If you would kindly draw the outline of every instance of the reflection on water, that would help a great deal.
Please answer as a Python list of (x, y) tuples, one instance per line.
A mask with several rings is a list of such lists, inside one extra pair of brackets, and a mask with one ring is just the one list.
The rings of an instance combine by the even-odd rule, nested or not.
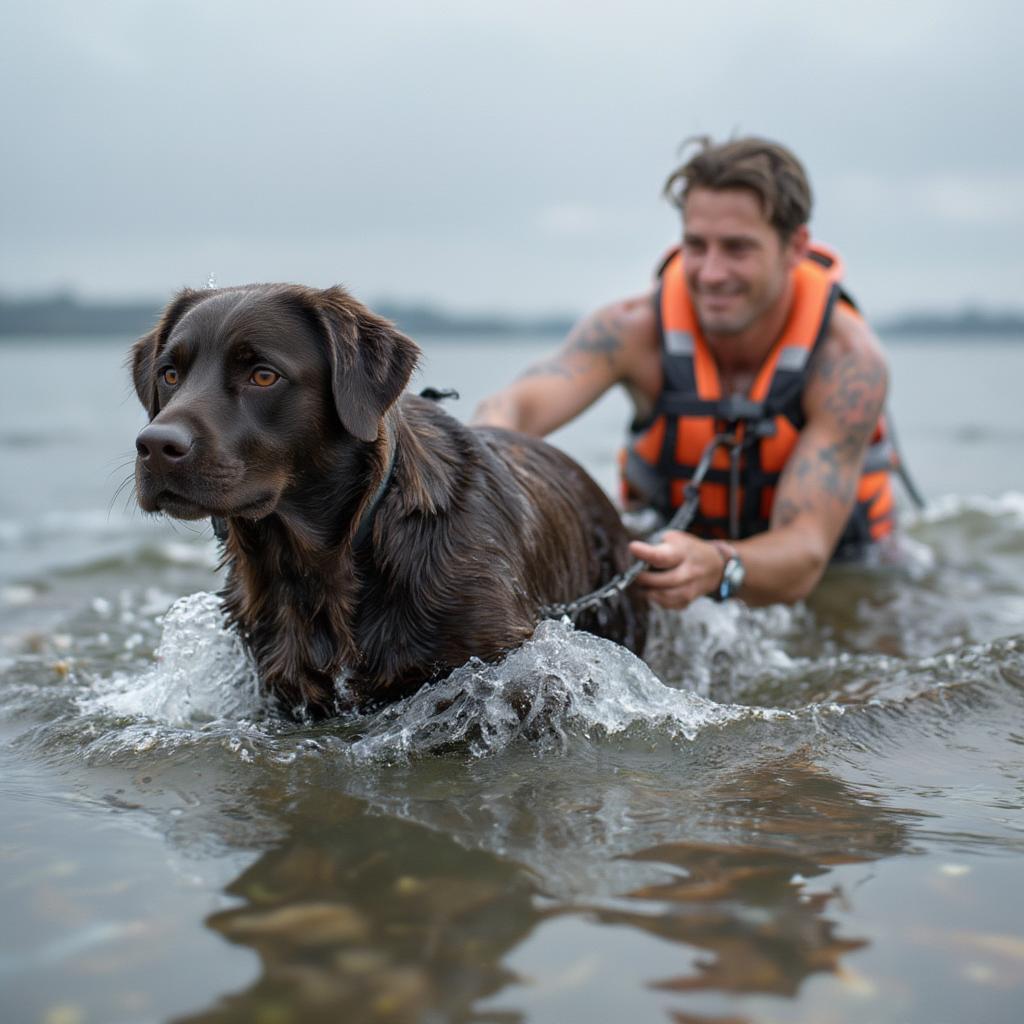
[[(275, 830), (281, 838), (225, 889), (240, 904), (209, 916), (206, 924), (230, 942), (250, 947), (260, 956), (261, 974), (252, 986), (187, 1019), (191, 1021), (329, 1020), (345, 1005), (347, 1020), (515, 1020), (519, 1014), (477, 1015), (473, 1006), (518, 981), (502, 962), (540, 923), (586, 910), (598, 925), (626, 925), (680, 946), (680, 960), (693, 968), (677, 977), (649, 977), (651, 987), (672, 995), (691, 991), (797, 993), (808, 975), (837, 971), (844, 955), (867, 944), (863, 937), (842, 937), (828, 910), (845, 896), (839, 891), (807, 892), (807, 883), (837, 864), (864, 862), (906, 850), (904, 817), (810, 766), (792, 763), (749, 777), (716, 806), (714, 820), (693, 821), (693, 832), (719, 835), (719, 842), (680, 840), (647, 846), (636, 829), (632, 850), (618, 856), (651, 867), (658, 879), (617, 896), (580, 896), (567, 902), (548, 896), (544, 864), (527, 868), (490, 850), (487, 835), (476, 835), (480, 849), (468, 849), (436, 829), (427, 803), (424, 824), (368, 815), (365, 803), (307, 784), (293, 801), (282, 792), (259, 794), (259, 805), (282, 807)], [(561, 809), (536, 805), (514, 839), (525, 849), (544, 845), (542, 833), (558, 827)], [(573, 842), (560, 843), (553, 875), (571, 873), (587, 831), (577, 829)], [(727, 841), (730, 835), (763, 835), (772, 845), (756, 846)], [(601, 817), (591, 806), (592, 824)]]
[(440, 833), (401, 822), (368, 817), (362, 804), (322, 791), (307, 794), (288, 815), (289, 834), (226, 888), (242, 904), (211, 916), (206, 924), (231, 942), (252, 947), (260, 956), (262, 974), (250, 988), (187, 1020), (198, 1021), (288, 1021), (337, 1020), (340, 1006), (349, 1021), (467, 1019), (475, 1001), (500, 990), (510, 980), (501, 958), (531, 930), (539, 915), (532, 903), (532, 884), (526, 872), (489, 854), (465, 850)]

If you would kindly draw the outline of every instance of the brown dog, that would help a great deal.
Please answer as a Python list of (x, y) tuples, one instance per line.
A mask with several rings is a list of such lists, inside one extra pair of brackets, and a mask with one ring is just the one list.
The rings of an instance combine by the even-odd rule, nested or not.
[[(184, 290), (171, 302), (155, 329), (136, 343), (132, 354), (133, 384), (151, 419), (137, 438), (136, 486), (140, 507), (186, 520), (215, 516), (225, 521), (226, 611), (255, 656), (263, 687), (294, 714), (326, 715), (338, 710), (336, 682), (342, 676), (358, 701), (393, 700), (476, 656), (492, 661), (531, 636), (544, 604), (568, 601), (597, 587), (628, 565), (627, 538), (614, 509), (600, 488), (567, 456), (541, 442), (498, 429), (467, 429), (426, 398), (401, 396), (419, 356), (417, 345), (338, 288), (319, 290), (289, 285), (255, 285), (211, 291)], [(646, 605), (634, 591), (580, 618), (578, 625), (640, 651), (646, 635)]]

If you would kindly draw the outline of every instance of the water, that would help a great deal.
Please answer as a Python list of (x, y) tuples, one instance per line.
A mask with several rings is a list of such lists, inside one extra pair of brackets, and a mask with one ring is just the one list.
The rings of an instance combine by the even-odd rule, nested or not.
[[(308, 727), (281, 720), (259, 699), (251, 667), (216, 604), (216, 549), (208, 530), (140, 517), (123, 489), (141, 414), (121, 367), (128, 340), (5, 343), (0, 398), (0, 931), (0, 1021), (23, 1022), (531, 1021), (1012, 1022), (1024, 1018), (1024, 629), (1024, 499), (1018, 383), (1024, 376), (1024, 347), (967, 339), (893, 347), (894, 406), (905, 450), (931, 505), (907, 524), (915, 558), (904, 573), (832, 572), (807, 606), (759, 609), (699, 602), (684, 614), (659, 614), (645, 663), (612, 645), (551, 622), (499, 667), (470, 662), (432, 690), (375, 713)], [(494, 346), (429, 341), (420, 384), (459, 387), (458, 415), (545, 345), (531, 338)], [(628, 413), (616, 396), (555, 438), (612, 488), (612, 445)]]

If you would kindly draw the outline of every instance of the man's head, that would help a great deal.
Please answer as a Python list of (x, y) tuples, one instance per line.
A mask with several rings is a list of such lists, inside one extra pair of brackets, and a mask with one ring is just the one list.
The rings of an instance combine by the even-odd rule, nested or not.
[(695, 141), (699, 149), (666, 181), (665, 194), (682, 212), (684, 224), (683, 248), (687, 283), (700, 322), (706, 334), (732, 335), (748, 330), (786, 298), (790, 272), (804, 256), (809, 238), (807, 226), (812, 204), (811, 190), (802, 165), (790, 151), (775, 143), (756, 138), (737, 139), (718, 145), (703, 137)]

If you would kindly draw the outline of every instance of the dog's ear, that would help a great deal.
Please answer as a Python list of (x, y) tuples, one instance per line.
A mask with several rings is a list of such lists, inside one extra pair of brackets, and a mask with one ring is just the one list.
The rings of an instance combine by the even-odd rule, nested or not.
[(133, 383), (138, 398), (146, 409), (151, 421), (157, 413), (156, 400), (155, 367), (154, 365), (158, 342), (159, 328), (157, 327), (136, 341), (131, 349), (130, 362)]
[(420, 355), (420, 348), (388, 321), (374, 314), (340, 287), (333, 287), (316, 293), (316, 303), (321, 323), (327, 336), (332, 373), (332, 389), (337, 412), (343, 426), (356, 438), (368, 442), (377, 440), (381, 418), (401, 394), (410, 378)]
[(156, 360), (172, 329), (184, 313), (210, 293), (186, 288), (179, 292), (162, 313), (156, 327), (135, 342), (131, 350), (130, 363), (134, 387), (140, 401), (146, 409), (151, 421), (158, 413), (156, 379)]

